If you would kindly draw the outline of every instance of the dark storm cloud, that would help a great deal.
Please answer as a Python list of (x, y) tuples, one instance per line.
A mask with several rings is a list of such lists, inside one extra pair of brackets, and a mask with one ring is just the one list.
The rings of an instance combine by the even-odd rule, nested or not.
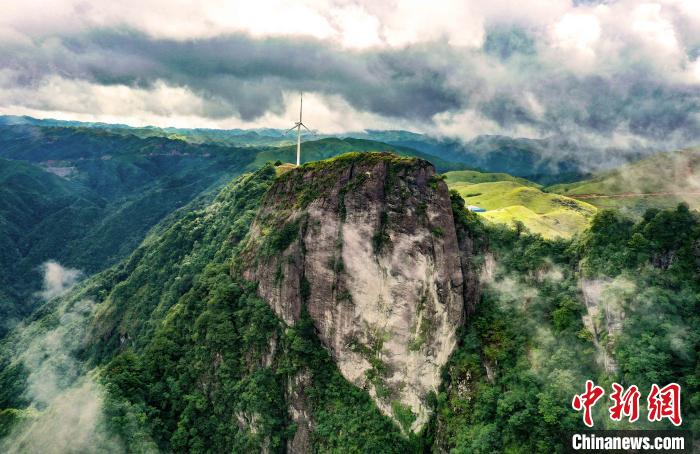
[(538, 122), (532, 116), (528, 109), (523, 106), (516, 97), (510, 97), (506, 95), (496, 95), (479, 106), (482, 113), (503, 127), (511, 127), (519, 124), (536, 125)]
[(700, 111), (700, 89), (696, 86), (680, 84), (668, 85), (657, 79), (642, 72), (630, 71), (617, 74), (612, 78), (597, 76), (577, 77), (573, 75), (568, 75), (560, 79), (553, 79), (536, 89), (536, 93), (547, 105), (547, 117), (544, 121), (552, 130), (564, 135), (573, 125), (603, 136), (610, 135), (621, 127), (628, 129), (630, 133), (657, 142), (669, 139), (692, 143), (700, 140), (700, 123), (697, 116)]
[[(255, 39), (240, 35), (192, 41), (158, 40), (136, 33), (101, 32), (81, 36), (67, 37), (38, 48), (7, 52), (1, 57), (3, 65), (22, 69), (23, 73), (31, 75), (23, 83), (39, 80), (43, 75), (54, 72), (70, 78), (79, 78), (102, 84), (122, 84), (147, 88), (158, 80), (186, 86), (206, 98), (223, 100), (246, 120), (255, 119), (271, 109), (282, 109), (282, 92), (286, 90), (302, 90), (341, 95), (357, 108), (387, 116), (421, 119), (441, 112), (460, 108), (464, 101), (460, 94), (446, 87), (445, 78), (456, 55), (448, 49), (437, 51), (428, 49), (400, 52), (370, 52), (364, 53), (344, 52), (316, 41), (299, 39), (294, 40), (277, 38)], [(230, 114), (230, 110), (207, 112), (214, 117)]]
[(0, 68), (10, 69), (17, 75), (14, 83), (29, 87), (40, 84), (44, 77), (55, 74), (68, 79), (80, 79), (103, 85), (120, 84), (148, 89), (161, 80), (172, 86), (185, 86), (204, 99), (204, 116), (221, 119), (236, 111), (243, 120), (253, 120), (269, 112), (282, 113), (283, 93), (300, 90), (340, 96), (356, 109), (389, 117), (430, 123), (436, 114), (473, 110), (501, 127), (512, 128), (524, 126), (543, 135), (569, 135), (575, 131), (606, 137), (621, 129), (656, 143), (671, 139), (692, 142), (700, 140), (700, 86), (687, 84), (665, 77), (663, 70), (643, 61), (616, 65), (601, 75), (593, 74), (581, 75), (541, 59), (536, 38), (522, 28), (502, 26), (488, 28), (483, 49), (455, 48), (442, 41), (401, 48), (387, 48), (359, 51), (348, 50), (318, 40), (295, 38), (252, 38), (242, 34), (195, 40), (156, 39), (137, 32), (106, 30), (34, 41), (32, 45), (0, 45)]

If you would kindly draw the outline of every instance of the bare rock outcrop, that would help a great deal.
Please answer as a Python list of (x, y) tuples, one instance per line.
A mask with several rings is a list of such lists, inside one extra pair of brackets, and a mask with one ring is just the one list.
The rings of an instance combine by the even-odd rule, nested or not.
[(457, 237), (448, 189), (427, 161), (380, 153), (354, 153), (296, 168), (280, 176), (267, 193), (253, 225), (240, 264), (247, 279), (257, 281), (259, 293), (285, 323), (293, 324), (305, 315), (311, 318), (323, 343), (332, 354), (342, 374), (354, 384), (367, 390), (384, 413), (393, 417), (406, 432), (420, 430), (430, 417), (426, 397), (439, 388), (441, 367), (446, 363), (456, 344), (456, 330), (464, 321), (466, 308), (472, 308), (477, 277), (468, 267), (469, 245)]

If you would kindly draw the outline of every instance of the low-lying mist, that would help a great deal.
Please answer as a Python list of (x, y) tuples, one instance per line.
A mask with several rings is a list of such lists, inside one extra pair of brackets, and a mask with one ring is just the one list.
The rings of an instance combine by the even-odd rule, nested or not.
[(61, 296), (66, 296), (59, 304), (54, 318), (49, 320), (50, 328), (45, 321), (18, 327), (16, 334), (25, 346), (14, 362), (21, 362), (28, 375), (24, 398), (31, 403), (23, 412), (24, 416), (0, 443), (0, 451), (11, 453), (30, 452), (58, 453), (73, 452), (123, 452), (120, 443), (106, 432), (103, 411), (103, 391), (92, 374), (76, 359), (76, 354), (84, 345), (87, 327), (96, 304), (91, 299), (73, 299), (68, 293), (83, 273), (77, 270), (65, 268), (55, 261), (44, 263), (44, 289), (40, 294), (48, 300)]

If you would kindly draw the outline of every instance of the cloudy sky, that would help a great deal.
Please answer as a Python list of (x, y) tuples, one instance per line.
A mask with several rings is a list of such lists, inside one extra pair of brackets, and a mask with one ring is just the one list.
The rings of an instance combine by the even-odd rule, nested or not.
[(365, 129), (407, 129), (468, 139), (479, 134), (505, 134), (522, 137), (564, 136), (608, 146), (652, 146), (666, 148), (700, 143), (700, 0), (517, 0), (400, 0), (396, 1), (168, 0), (8, 0), (0, 16), (0, 114), (25, 114), (40, 117), (187, 127), (288, 127), (295, 117), (300, 89), (305, 92), (305, 118), (310, 126), (326, 133)]

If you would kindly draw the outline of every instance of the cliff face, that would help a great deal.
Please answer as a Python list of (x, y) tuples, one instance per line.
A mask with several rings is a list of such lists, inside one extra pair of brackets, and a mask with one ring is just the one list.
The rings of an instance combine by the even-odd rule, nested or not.
[(464, 321), (465, 307), (471, 307), (476, 283), (467, 263), (469, 248), (463, 238), (458, 242), (448, 189), (428, 162), (385, 154), (346, 154), (333, 160), (315, 163), (291, 170), (280, 176), (267, 193), (253, 225), (239, 264), (246, 279), (258, 281), (258, 292), (286, 324), (293, 324), (306, 315), (312, 319), (321, 340), (334, 357), (342, 374), (354, 384), (367, 390), (383, 412), (393, 417), (405, 431), (420, 429), (429, 418), (426, 396), (439, 387), (441, 366), (445, 364), (456, 343), (455, 331)]

